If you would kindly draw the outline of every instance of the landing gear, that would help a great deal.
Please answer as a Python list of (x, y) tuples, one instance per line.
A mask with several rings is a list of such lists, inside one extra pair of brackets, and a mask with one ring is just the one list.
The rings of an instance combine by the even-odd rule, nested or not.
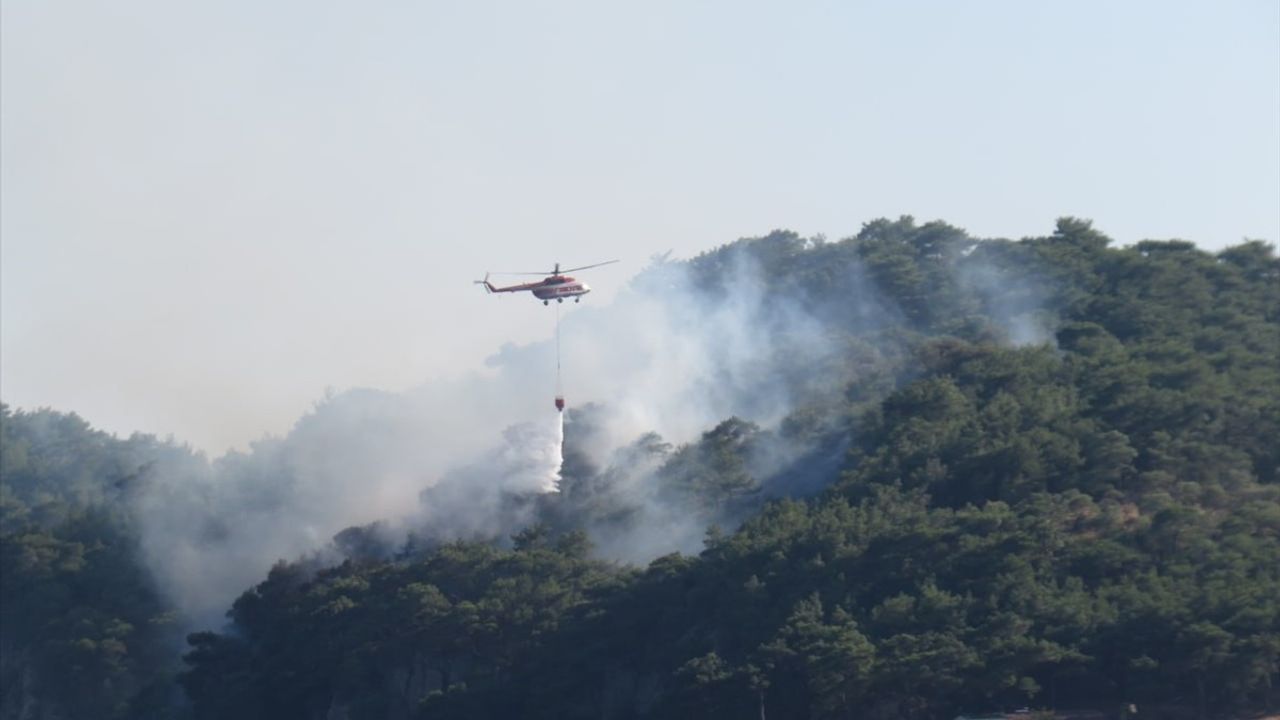
[(549, 300), (543, 300), (543, 302), (544, 306), (549, 304)]
[(577, 303), (581, 302), (580, 301), (580, 298), (575, 298), (574, 302)]
[(557, 298), (558, 303), (563, 303), (563, 298)]

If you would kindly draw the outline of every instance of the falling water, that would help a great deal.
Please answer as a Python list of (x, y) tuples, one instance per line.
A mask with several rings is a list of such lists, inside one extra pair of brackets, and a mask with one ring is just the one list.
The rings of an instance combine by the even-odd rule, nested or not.
[(558, 492), (561, 478), (561, 471), (563, 463), (564, 417), (562, 412), (557, 411), (555, 415), (555, 427), (553, 435), (554, 444), (551, 452), (554, 462), (554, 471), (549, 483), (544, 489), (547, 492)]

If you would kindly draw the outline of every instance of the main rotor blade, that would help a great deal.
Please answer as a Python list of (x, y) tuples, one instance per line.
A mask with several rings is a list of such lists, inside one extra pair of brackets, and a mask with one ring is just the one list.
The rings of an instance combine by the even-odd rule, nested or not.
[(548, 276), (592, 268), (619, 262), (621, 261), (616, 259), (590, 265), (564, 269), (559, 268), (555, 270), (530, 272), (514, 271), (495, 271), (490, 274), (497, 275), (531, 275)]
[(615, 263), (621, 261), (616, 259), (590, 265), (566, 269), (563, 269), (559, 272), (564, 273), (587, 269)]

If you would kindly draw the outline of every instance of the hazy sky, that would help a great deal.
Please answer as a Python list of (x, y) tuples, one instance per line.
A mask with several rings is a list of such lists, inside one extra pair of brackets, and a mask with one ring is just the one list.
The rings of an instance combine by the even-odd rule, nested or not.
[(946, 220), (982, 237), (1047, 234), (1058, 215), (1086, 216), (1120, 243), (1178, 236), (1215, 249), (1247, 237), (1280, 240), (1280, 5), (1273, 0), (1222, 2), (576, 2), (204, 3), (3, 1), (0, 30), (0, 397), (14, 406), (71, 409), (110, 431), (170, 434), (213, 452), (288, 428), (328, 387), (404, 389), (425, 380), (477, 370), (501, 344), (546, 338), (553, 313), (526, 297), (487, 297), (469, 282), (488, 271), (623, 259), (624, 263), (585, 274), (600, 305), (656, 252), (686, 257), (742, 236), (783, 228), (841, 239), (881, 215)]

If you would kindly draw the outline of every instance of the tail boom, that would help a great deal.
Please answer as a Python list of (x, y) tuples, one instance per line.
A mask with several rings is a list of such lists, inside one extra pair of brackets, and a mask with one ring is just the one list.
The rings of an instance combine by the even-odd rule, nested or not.
[(481, 285), (485, 288), (486, 293), (489, 294), (499, 291), (489, 281), (489, 273), (486, 273), (485, 278), (482, 280), (472, 281), (476, 284)]

